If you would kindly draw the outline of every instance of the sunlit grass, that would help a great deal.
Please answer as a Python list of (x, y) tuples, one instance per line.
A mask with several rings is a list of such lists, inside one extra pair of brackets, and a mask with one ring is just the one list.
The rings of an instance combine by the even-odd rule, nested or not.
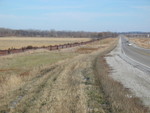
[(32, 37), (3, 37), (5, 38), (0, 38), (0, 50), (2, 50), (10, 48), (18, 48), (30, 46), (35, 46), (39, 47), (43, 46), (56, 45), (70, 43), (79, 42), (91, 40), (90, 38), (48, 38), (38, 37), (40, 38)]

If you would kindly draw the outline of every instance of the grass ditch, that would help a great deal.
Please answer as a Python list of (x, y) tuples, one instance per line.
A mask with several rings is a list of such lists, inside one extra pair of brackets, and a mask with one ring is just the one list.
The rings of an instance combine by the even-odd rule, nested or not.
[(95, 78), (93, 70), (89, 73), (87, 73), (88, 71), (86, 73), (86, 78), (85, 85), (87, 86), (86, 89), (86, 93), (88, 98), (87, 101), (88, 113), (110, 113), (109, 111), (110, 107), (108, 106), (107, 105), (108, 100), (107, 102), (106, 99), (104, 95), (104, 93), (99, 86), (95, 81)]
[(108, 75), (111, 69), (109, 67), (104, 58), (106, 56), (101, 55), (96, 59), (94, 64), (95, 72), (95, 80), (97, 88), (99, 85), (99, 88), (101, 92), (102, 95), (103, 93), (103, 97), (105, 100), (104, 104), (103, 102), (102, 104), (105, 111), (104, 113), (147, 113), (149, 109), (143, 106), (141, 101), (138, 98), (131, 96), (131, 92), (120, 83), (116, 81), (115, 81), (110, 77)]
[[(86, 81), (85, 83), (87, 86), (86, 90), (88, 99), (87, 103), (88, 109), (88, 113), (112, 113), (111, 106), (110, 108), (109, 102), (106, 97), (105, 94), (105, 92), (103, 90), (102, 85), (100, 85), (100, 81), (98, 80), (97, 79), (95, 75), (96, 75), (96, 71), (95, 70), (96, 68), (95, 63), (96, 63), (95, 59), (97, 59), (97, 55), (96, 55), (91, 64), (91, 70), (93, 71), (86, 71), (85, 73), (86, 77)], [(116, 38), (113, 42), (110, 43), (110, 41), (108, 38), (107, 40), (103, 40), (99, 43), (97, 44), (102, 46), (98, 46), (96, 47), (103, 51), (99, 52), (100, 56), (101, 55), (105, 54), (109, 52), (116, 47), (118, 41), (117, 40)], [(109, 43), (109, 47), (108, 45)], [(89, 68), (88, 70), (90, 70)]]

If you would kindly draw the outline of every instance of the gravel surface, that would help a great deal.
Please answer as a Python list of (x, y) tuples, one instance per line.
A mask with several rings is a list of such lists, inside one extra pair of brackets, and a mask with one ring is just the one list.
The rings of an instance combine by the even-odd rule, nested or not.
[(124, 58), (124, 55), (121, 50), (121, 40), (120, 40), (118, 45), (117, 48), (112, 51), (106, 58), (107, 63), (108, 63), (113, 70), (112, 69), (112, 73), (110, 73), (110, 75), (113, 79), (122, 83), (125, 87), (130, 89), (133, 94), (133, 95), (129, 97), (135, 96), (138, 97), (142, 100), (143, 104), (149, 107), (150, 109), (150, 74), (136, 68), (134, 64), (133, 66), (125, 56)]

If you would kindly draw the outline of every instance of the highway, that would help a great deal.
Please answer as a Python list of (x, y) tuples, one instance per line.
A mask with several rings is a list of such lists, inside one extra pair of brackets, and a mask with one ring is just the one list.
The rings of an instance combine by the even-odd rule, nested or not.
[(121, 83), (125, 87), (129, 89), (133, 93), (129, 96), (131, 97), (134, 96), (139, 98), (142, 100), (143, 104), (150, 108), (150, 50), (141, 48), (133, 44), (132, 45), (125, 36), (120, 36), (120, 38), (119, 42), (117, 46), (114, 50), (110, 52), (106, 58), (106, 60), (110, 67), (112, 67), (113, 71), (112, 72), (109, 76), (110, 76), (115, 80)]
[(122, 36), (121, 37), (121, 47), (122, 51), (128, 60), (130, 60), (129, 62), (131, 63), (132, 61), (132, 65), (133, 65), (143, 70), (143, 69), (148, 72), (150, 72), (150, 51), (149, 49), (145, 49), (138, 47), (133, 44), (130, 43), (127, 38), (126, 38)]

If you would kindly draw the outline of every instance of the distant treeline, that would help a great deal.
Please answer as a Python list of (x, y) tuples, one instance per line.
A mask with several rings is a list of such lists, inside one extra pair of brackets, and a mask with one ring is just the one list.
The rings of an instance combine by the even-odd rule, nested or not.
[(0, 37), (16, 36), (17, 37), (70, 37), (75, 38), (77, 37), (81, 38), (85, 37), (90, 38), (97, 38), (112, 37), (116, 37), (117, 35), (116, 33), (108, 32), (92, 32), (76, 31), (78, 32), (70, 31), (59, 31), (51, 30), (47, 31), (35, 30), (14, 30), (10, 29), (0, 28)]
[(136, 38), (134, 37), (141, 38), (150, 38), (150, 32), (121, 32), (117, 34), (126, 35), (127, 37)]

